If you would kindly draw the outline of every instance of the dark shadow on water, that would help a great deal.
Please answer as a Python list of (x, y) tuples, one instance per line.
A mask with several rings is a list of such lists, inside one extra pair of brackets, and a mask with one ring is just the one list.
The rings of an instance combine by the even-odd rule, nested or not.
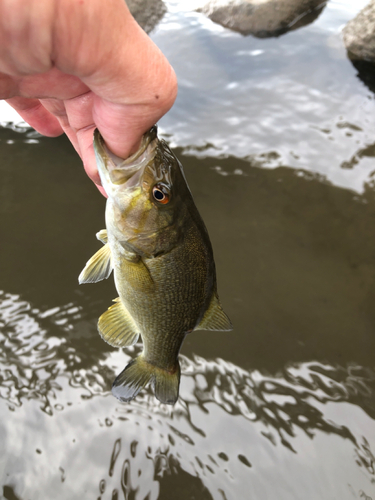
[[(340, 364), (344, 361), (357, 361), (364, 366), (374, 366), (372, 353), (375, 349), (374, 325), (375, 319), (373, 304), (375, 300), (375, 206), (373, 192), (369, 186), (363, 196), (331, 185), (320, 175), (281, 167), (274, 169), (253, 168), (259, 164), (252, 160), (248, 162), (229, 157), (225, 159), (197, 158), (185, 156), (183, 162), (198, 205), (206, 222), (212, 238), (218, 271), (219, 294), (235, 327), (232, 335), (202, 331), (187, 338), (190, 349), (204, 357), (227, 357), (238, 360), (239, 365), (274, 369), (288, 362), (314, 359)], [(249, 347), (239, 351), (238, 345)]]
[[(341, 168), (348, 169), (356, 168), (355, 167), (359, 163), (362, 158), (375, 158), (375, 143), (367, 145), (366, 146), (360, 149), (351, 157), (349, 161), (345, 161), (341, 163)], [(371, 183), (372, 175), (371, 173), (369, 182)]]
[[(2, 261), (0, 268), (3, 283), (10, 283), (6, 290), (17, 293), (21, 290), (25, 297), (36, 299), (39, 304), (52, 305), (68, 303), (72, 298), (82, 293), (78, 286), (78, 275), (96, 247), (95, 230), (103, 228), (105, 200), (87, 178), (77, 154), (65, 138), (61, 137), (53, 140), (43, 137), (30, 130), (17, 132), (9, 128), (0, 128), (0, 171), (2, 181), (0, 185), (0, 226), (6, 237), (8, 244), (2, 246)], [(86, 235), (90, 243), (83, 244), (81, 237)], [(79, 262), (74, 262), (74, 255), (79, 256)], [(40, 285), (48, 281), (48, 288)], [(70, 224), (75, 220), (78, 224)]]
[(180, 466), (178, 461), (173, 456), (169, 456), (169, 465), (170, 471), (168, 474), (164, 474), (163, 478), (159, 480), (160, 484), (160, 491), (158, 500), (170, 500), (171, 496), (171, 491), (173, 491), (176, 498), (183, 500), (194, 500), (199, 498), (201, 500), (212, 500), (212, 496), (207, 488), (205, 487), (200, 479), (185, 472)]
[(5, 500), (21, 500), (20, 497), (15, 494), (12, 486), (5, 485), (4, 487), (3, 485), (3, 496)]
[(357, 59), (348, 52), (348, 57), (357, 71), (357, 76), (368, 88), (371, 92), (375, 93), (375, 63)]
[[(330, 185), (321, 175), (281, 167), (274, 169), (260, 169), (263, 159), (240, 160), (236, 158), (195, 158), (177, 150), (198, 206), (210, 232), (217, 264), (219, 292), (224, 306), (235, 326), (234, 332), (195, 332), (187, 337), (181, 353), (189, 356), (195, 353), (207, 359), (222, 358), (231, 360), (244, 368), (280, 369), (288, 363), (315, 360), (342, 365), (351, 362), (373, 367), (375, 311), (375, 200), (370, 183), (362, 196)], [(0, 196), (0, 231), (5, 236), (0, 263), (3, 290), (22, 297), (27, 303), (38, 304), (41, 312), (61, 306), (60, 316), (74, 306), (82, 322), (78, 329), (64, 334), (69, 345), (75, 345), (82, 368), (89, 365), (91, 356), (94, 360), (112, 349), (97, 336), (93, 340), (88, 333), (116, 295), (112, 277), (98, 284), (78, 286), (77, 277), (85, 263), (100, 246), (94, 234), (103, 227), (105, 201), (86, 177), (74, 151), (65, 139), (36, 138), (31, 144), (27, 135), (0, 128), (0, 143), (13, 142), (9, 146), (0, 148), (1, 191)]]

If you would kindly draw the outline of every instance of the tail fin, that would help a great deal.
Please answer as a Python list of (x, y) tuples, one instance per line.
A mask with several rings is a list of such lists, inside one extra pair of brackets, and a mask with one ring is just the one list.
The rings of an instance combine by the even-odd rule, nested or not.
[(158, 368), (157, 367), (155, 371), (154, 386), (155, 395), (158, 400), (163, 403), (168, 404), (174, 405), (177, 401), (179, 395), (180, 373), (180, 366), (178, 360), (176, 363), (175, 369), (172, 373), (168, 371)]
[(118, 376), (115, 380), (112, 387), (112, 392), (115, 397), (121, 401), (128, 402), (135, 398), (144, 387), (151, 381), (155, 391), (156, 398), (161, 402), (167, 404), (175, 404), (178, 398), (179, 393), (180, 373), (180, 367), (178, 361), (175, 369), (173, 373), (162, 369), (151, 364), (144, 360), (141, 354), (136, 359), (132, 360)]

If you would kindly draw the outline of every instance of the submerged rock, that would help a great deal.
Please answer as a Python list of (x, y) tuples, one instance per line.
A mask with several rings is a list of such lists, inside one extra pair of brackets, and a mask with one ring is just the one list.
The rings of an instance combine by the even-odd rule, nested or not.
[(162, 0), (126, 0), (127, 5), (131, 13), (140, 26), (143, 28), (146, 33), (150, 33), (161, 20), (167, 11), (167, 8)]
[(359, 60), (375, 62), (375, 0), (371, 0), (367, 6), (362, 9), (356, 17), (347, 24), (343, 30), (343, 35), (344, 43), (348, 52), (348, 56), (353, 60)]
[(257, 37), (262, 38), (281, 35), (286, 32), (308, 24), (314, 21), (319, 15), (327, 3), (323, 0), (210, 0), (207, 4), (197, 11), (204, 13), (213, 21), (226, 27), (245, 35), (251, 34)]

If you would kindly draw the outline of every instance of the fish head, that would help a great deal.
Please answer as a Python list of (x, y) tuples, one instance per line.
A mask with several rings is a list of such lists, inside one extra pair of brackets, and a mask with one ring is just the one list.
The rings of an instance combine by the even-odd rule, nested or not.
[(191, 195), (184, 176), (181, 164), (164, 141), (158, 139), (156, 125), (143, 136), (139, 150), (129, 158), (124, 160), (112, 154), (106, 147), (98, 131), (95, 132), (94, 145), (100, 177), (108, 196), (106, 215), (107, 230), (123, 245), (125, 249), (147, 257), (155, 257), (160, 254), (170, 251), (181, 239), (186, 212), (185, 207), (186, 201)]

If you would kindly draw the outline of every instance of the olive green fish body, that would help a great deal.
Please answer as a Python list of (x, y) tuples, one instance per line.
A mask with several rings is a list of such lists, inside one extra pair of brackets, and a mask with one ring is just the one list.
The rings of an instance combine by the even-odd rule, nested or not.
[(184, 243), (165, 254), (155, 258), (146, 258), (136, 262), (130, 262), (125, 259), (114, 258), (114, 269), (116, 286), (121, 300), (137, 324), (141, 333), (144, 346), (144, 358), (156, 366), (170, 370), (174, 368), (177, 362), (177, 357), (186, 334), (194, 329), (203, 315), (205, 307), (212, 294), (213, 289), (212, 264), (212, 257), (205, 246), (196, 238), (197, 228), (192, 226), (187, 232)]
[(180, 374), (178, 355), (186, 335), (195, 329), (230, 330), (231, 325), (218, 300), (214, 260), (208, 233), (196, 207), (185, 179), (181, 165), (164, 141), (158, 141), (155, 127), (144, 137), (139, 153), (124, 162), (108, 152), (97, 131), (94, 142), (101, 179), (108, 195), (106, 210), (106, 229), (96, 235), (105, 245), (87, 263), (79, 278), (80, 282), (94, 282), (107, 277), (113, 268), (116, 288), (119, 296), (114, 305), (100, 317), (98, 325), (99, 332), (106, 341), (117, 348), (132, 345), (141, 335), (143, 343), (143, 351), (139, 357), (131, 361), (115, 380), (112, 391), (121, 401), (131, 401), (147, 383), (152, 382), (157, 399), (165, 403), (174, 404), (178, 397)]

